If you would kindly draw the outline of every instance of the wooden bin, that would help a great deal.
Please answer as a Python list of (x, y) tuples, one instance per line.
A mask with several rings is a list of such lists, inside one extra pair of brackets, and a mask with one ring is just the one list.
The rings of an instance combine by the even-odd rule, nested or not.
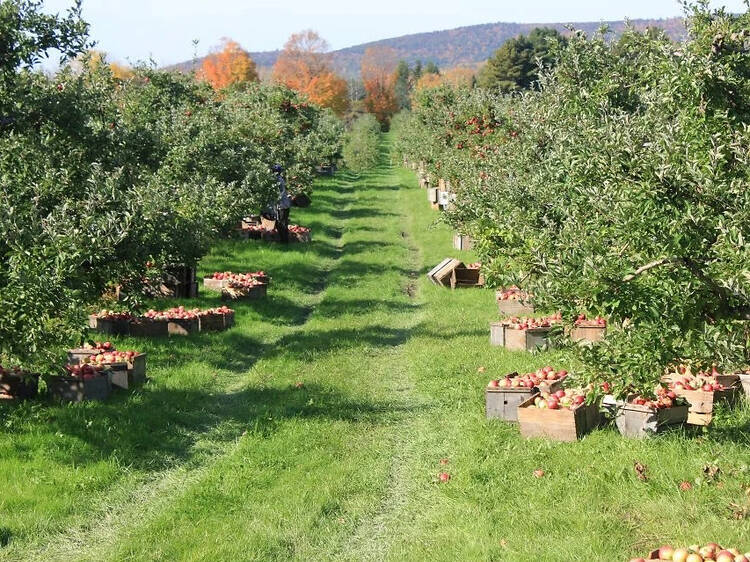
[(130, 327), (130, 321), (123, 319), (100, 318), (93, 316), (94, 320), (94, 329), (98, 332), (110, 335), (129, 335)]
[(599, 422), (599, 403), (588, 404), (584, 403), (571, 410), (564, 408), (553, 410), (533, 407), (534, 401), (539, 394), (535, 394), (518, 407), (518, 418), (521, 435), (526, 438), (542, 437), (558, 441), (571, 442), (581, 438), (595, 428)]
[(181, 335), (181, 336), (199, 332), (200, 330), (200, 322), (197, 316), (196, 318), (176, 319), (170, 319), (167, 323), (168, 333), (171, 335)]
[[(76, 364), (80, 362), (84, 359), (87, 359), (100, 354), (104, 352), (102, 350), (85, 348), (78, 348), (72, 349), (67, 351), (68, 362), (71, 364)], [(114, 349), (109, 351), (115, 351)]]
[(166, 337), (169, 333), (168, 322), (165, 320), (154, 320), (146, 318), (137, 318), (131, 322), (130, 329), (130, 335), (134, 337)]
[(468, 269), (461, 264), (453, 269), (451, 276), (450, 284), (452, 289), (462, 288), (479, 287), (484, 286), (484, 280), (479, 269)]
[(267, 294), (267, 285), (263, 284), (251, 287), (238, 289), (228, 288), (222, 289), (221, 298), (222, 301), (253, 300), (257, 300), (266, 296)]
[(62, 377), (55, 376), (48, 379), (47, 384), (48, 390), (54, 398), (69, 402), (78, 402), (86, 400), (106, 400), (111, 393), (112, 388), (111, 373), (108, 372), (94, 378), (86, 380), (76, 378)]
[(573, 341), (578, 342), (597, 342), (603, 340), (606, 334), (606, 326), (575, 326), (571, 331), (570, 336)]
[(523, 403), (533, 396), (537, 395), (542, 390), (552, 393), (560, 389), (565, 379), (565, 378), (547, 383), (541, 384), (536, 388), (499, 388), (487, 387), (485, 393), (485, 411), (487, 419), (501, 419), (514, 422), (518, 421), (518, 407)]
[(311, 231), (300, 233), (289, 233), (289, 238), (290, 242), (307, 243), (312, 241), (311, 235)]
[(234, 325), (234, 312), (227, 314), (209, 314), (200, 316), (200, 328), (201, 332), (220, 331), (224, 331), (230, 328)]
[(451, 286), (451, 283), (453, 272), (456, 268), (464, 264), (459, 260), (451, 258), (446, 258), (426, 274), (433, 284), (447, 287)]
[(473, 249), (473, 242), (470, 236), (459, 234), (453, 234), (453, 245), (454, 249), (462, 251), (467, 251)]
[(216, 279), (212, 277), (204, 277), (203, 282), (204, 289), (220, 292), (225, 286), (228, 280), (224, 279)]
[(671, 426), (683, 424), (687, 421), (689, 406), (676, 406), (664, 409), (656, 409), (643, 405), (639, 405), (617, 401), (615, 408), (615, 423), (621, 434), (627, 437), (642, 438), (661, 432)]
[(738, 375), (737, 375), (741, 383), (742, 388), (746, 397), (750, 398), (750, 374), (743, 373)]
[(711, 391), (695, 390), (675, 389), (674, 391), (677, 396), (683, 397), (689, 402), (690, 406), (687, 419), (687, 423), (692, 425), (705, 426), (709, 425), (712, 421), (713, 417), (714, 405), (720, 402), (726, 402), (730, 405), (736, 403), (740, 393), (740, 388), (736, 387), (731, 387), (724, 390)]
[(22, 375), (11, 373), (0, 374), (0, 400), (24, 400), (36, 397), (38, 393), (38, 375), (26, 374)]
[(549, 339), (550, 327), (540, 328), (531, 328), (524, 330), (519, 329), (512, 326), (505, 326), (504, 333), (504, 347), (509, 350), (532, 351), (549, 346)]
[(490, 345), (494, 346), (505, 347), (505, 332), (506, 324), (500, 322), (490, 323)]

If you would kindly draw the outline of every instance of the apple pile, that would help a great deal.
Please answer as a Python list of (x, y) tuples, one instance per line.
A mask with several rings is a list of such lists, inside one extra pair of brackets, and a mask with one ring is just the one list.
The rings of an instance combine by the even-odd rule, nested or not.
[(579, 314), (575, 322), (576, 327), (606, 327), (607, 323), (606, 319), (600, 316), (597, 316), (593, 319), (588, 319), (585, 314)]
[(188, 310), (183, 306), (178, 306), (180, 307), (173, 308), (163, 311), (157, 311), (153, 309), (148, 310), (147, 312), (143, 314), (143, 318), (162, 321), (167, 320), (181, 320), (197, 318), (200, 311), (200, 309), (196, 308)]
[(477, 269), (481, 269), (482, 263), (480, 262), (477, 262), (473, 263), (465, 265), (466, 268), (469, 269), (475, 270)]
[(133, 360), (139, 353), (135, 351), (113, 351), (111, 352), (104, 352), (81, 360), (81, 364), (104, 365), (109, 365), (117, 363), (132, 363)]
[(678, 391), (683, 390), (693, 391), (697, 390), (701, 390), (705, 392), (711, 392), (724, 390), (727, 388), (722, 384), (718, 383), (715, 377), (703, 374), (699, 374), (697, 375), (685, 375), (669, 384), (670, 389)]
[(261, 282), (255, 277), (240, 275), (238, 275), (229, 280), (228, 287), (234, 289), (249, 289), (258, 286), (265, 284)]
[(259, 271), (255, 272), (240, 273), (226, 272), (217, 272), (213, 273), (212, 278), (216, 280), (226, 280), (230, 281), (238, 279), (238, 280), (242, 280), (250, 278), (254, 279), (257, 278), (265, 277), (268, 275), (263, 271)]
[(630, 399), (630, 403), (637, 405), (645, 406), (652, 409), (665, 409), (670, 408), (676, 405), (681, 405), (678, 401), (678, 397), (674, 391), (660, 385), (656, 390), (656, 401), (639, 396)]
[(559, 390), (553, 393), (543, 392), (535, 398), (534, 403), (531, 407), (542, 409), (548, 409), (552, 410), (565, 409), (574, 410), (585, 402), (587, 393), (586, 389), (567, 389), (565, 390)]
[(119, 312), (111, 310), (106, 310), (104, 309), (95, 314), (96, 318), (106, 320), (116, 321), (117, 320), (124, 321), (128, 321), (132, 319), (132, 315), (128, 312)]
[(516, 286), (512, 286), (507, 289), (497, 292), (497, 301), (526, 301), (529, 299), (529, 295)]
[(562, 319), (560, 313), (558, 313), (547, 317), (539, 318), (531, 318), (525, 317), (519, 318), (515, 317), (503, 322), (504, 325), (515, 329), (523, 330), (539, 328), (547, 328), (560, 323)]
[(233, 314), (234, 310), (229, 308), (226, 306), (220, 306), (222, 307), (209, 309), (199, 311), (198, 314), (200, 316), (219, 315), (223, 316)]
[[(743, 554), (736, 549), (724, 549), (716, 543), (710, 543), (704, 546), (694, 545), (687, 548), (674, 548), (668, 545), (663, 546), (656, 551), (654, 555), (658, 556), (658, 560), (669, 560), (675, 562), (702, 562), (706, 561), (719, 562), (750, 562), (750, 552)], [(630, 562), (647, 562), (642, 558), (634, 558)]]
[(104, 365), (96, 365), (89, 363), (82, 363), (84, 364), (68, 365), (65, 368), (69, 376), (79, 379), (86, 380), (90, 380), (101, 376), (106, 373), (106, 369)]
[(488, 385), (489, 388), (515, 388), (513, 389), (526, 388), (531, 389), (539, 385), (544, 382), (550, 383), (564, 379), (569, 373), (565, 370), (556, 371), (552, 366), (547, 366), (532, 373), (523, 374), (515, 373), (508, 374), (501, 380), (491, 380)]
[(104, 342), (85, 342), (82, 348), (88, 350), (97, 351), (100, 353), (111, 351), (115, 351), (115, 348), (111, 342), (108, 341)]
[(306, 234), (310, 232), (310, 229), (302, 226), (296, 225), (289, 225), (288, 230), (290, 233), (297, 234)]

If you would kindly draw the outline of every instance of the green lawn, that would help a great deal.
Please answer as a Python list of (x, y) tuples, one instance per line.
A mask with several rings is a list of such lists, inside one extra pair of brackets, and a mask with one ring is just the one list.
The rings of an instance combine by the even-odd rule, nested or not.
[[(0, 499), (0, 560), (561, 560), (624, 560), (667, 542), (686, 544), (714, 541), (750, 551), (750, 523), (733, 515), (750, 507), (750, 408), (745, 406), (704, 432), (676, 432), (644, 442), (623, 439), (612, 429), (603, 429), (574, 444), (521, 440), (516, 426), (484, 420), (483, 390), (488, 379), (515, 370), (565, 364), (564, 354), (514, 354), (488, 346), (488, 323), (497, 317), (492, 291), (450, 291), (432, 286), (423, 274), (444, 257), (461, 254), (451, 249), (451, 233), (436, 220), (412, 172), (390, 166), (386, 151), (381, 166), (368, 175), (321, 180), (311, 209), (293, 212), (293, 221), (313, 228), (314, 243), (285, 248), (254, 242), (224, 242), (202, 261), (201, 273), (263, 269), (274, 277), (267, 300), (237, 305), (237, 326), (227, 333), (148, 341), (116, 339), (118, 347), (148, 351), (150, 381), (137, 392), (122, 392), (108, 402), (61, 406), (44, 403), (0, 407), (0, 476), (6, 485)], [(698, 478), (709, 463), (722, 468), (718, 481), (681, 492), (679, 482)], [(637, 460), (648, 466), (648, 481), (638, 480), (632, 467)], [(193, 302), (205, 307), (219, 303), (209, 292)], [(449, 483), (436, 483), (441, 469), (452, 474)], [(531, 473), (541, 467), (547, 474), (538, 480)]]

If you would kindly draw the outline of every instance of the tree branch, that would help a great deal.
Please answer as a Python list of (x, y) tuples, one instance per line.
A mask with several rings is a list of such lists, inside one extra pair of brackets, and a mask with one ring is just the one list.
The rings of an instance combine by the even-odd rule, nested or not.
[(633, 280), (640, 275), (650, 270), (660, 266), (667, 265), (672, 265), (682, 263), (683, 260), (680, 258), (671, 257), (673, 258), (662, 258), (651, 262), (638, 268), (633, 274), (626, 275), (623, 279), (623, 282), (629, 282)]

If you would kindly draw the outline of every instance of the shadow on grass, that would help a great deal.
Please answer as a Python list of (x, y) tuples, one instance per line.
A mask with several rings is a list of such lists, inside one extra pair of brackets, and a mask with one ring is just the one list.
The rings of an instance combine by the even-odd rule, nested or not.
[(320, 419), (362, 423), (389, 423), (417, 408), (393, 401), (367, 401), (344, 395), (330, 388), (308, 384), (301, 388), (251, 388), (231, 393), (212, 394), (201, 389), (184, 389), (152, 388), (148, 385), (130, 395), (124, 391), (117, 393), (106, 402), (88, 403), (81, 407), (59, 406), (51, 403), (40, 413), (49, 441), (55, 441), (58, 434), (85, 443), (85, 447), (49, 447), (45, 456), (62, 465), (78, 466), (117, 457), (124, 465), (140, 470), (159, 471), (183, 463), (199, 452), (193, 448), (202, 435), (211, 432), (211, 439), (220, 442), (234, 441), (245, 432), (267, 438), (273, 435), (282, 423), (291, 419)]

